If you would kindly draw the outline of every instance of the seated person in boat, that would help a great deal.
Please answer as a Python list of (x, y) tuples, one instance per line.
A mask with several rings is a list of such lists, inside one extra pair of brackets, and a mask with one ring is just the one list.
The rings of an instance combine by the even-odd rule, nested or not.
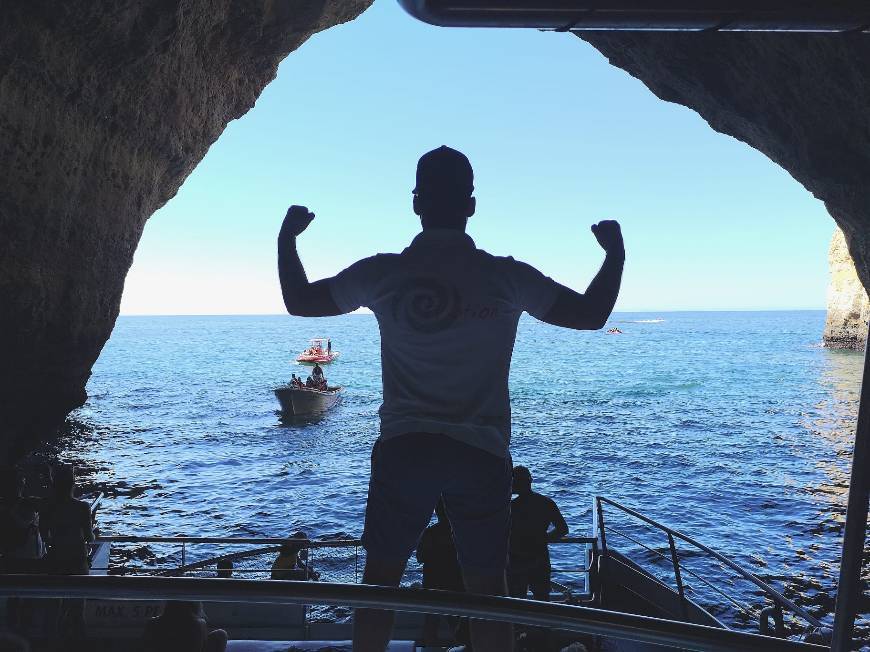
[(150, 620), (146, 623), (143, 639), (145, 652), (224, 652), (227, 645), (227, 632), (221, 629), (216, 629), (209, 632), (201, 602), (169, 600), (164, 604), (163, 614)]
[(298, 541), (287, 542), (281, 545), (278, 556), (273, 563), (271, 570), (271, 578), (281, 580), (319, 580), (319, 574), (311, 569), (307, 562), (307, 554), (305, 543), (308, 539), (307, 535), (299, 530), (290, 537)]
[(311, 376), (308, 376), (305, 382), (305, 387), (308, 388), (313, 388), (314, 386), (314, 382)]

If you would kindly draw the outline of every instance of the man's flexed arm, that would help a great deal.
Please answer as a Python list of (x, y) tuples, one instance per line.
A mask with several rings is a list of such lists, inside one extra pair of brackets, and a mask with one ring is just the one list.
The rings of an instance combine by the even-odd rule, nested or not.
[(604, 326), (614, 307), (619, 292), (625, 258), (624, 245), (618, 221), (605, 220), (591, 227), (594, 235), (606, 253), (605, 261), (583, 295), (566, 287), (562, 288), (553, 306), (542, 321), (559, 326), (580, 330), (597, 330)]
[(307, 207), (293, 205), (289, 208), (285, 217), (278, 236), (278, 270), (285, 307), (291, 315), (308, 317), (337, 315), (342, 313), (332, 297), (327, 279), (310, 284), (296, 249), (296, 239), (308, 226), (314, 218), (314, 214), (308, 211)]

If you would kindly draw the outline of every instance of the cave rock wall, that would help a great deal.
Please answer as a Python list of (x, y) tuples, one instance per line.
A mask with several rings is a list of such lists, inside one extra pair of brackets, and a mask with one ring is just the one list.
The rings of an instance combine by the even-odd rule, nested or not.
[(125, 277), (147, 218), (173, 195), (230, 121), (247, 113), (264, 87), (274, 78), (279, 62), (314, 33), (358, 16), (372, 0), (88, 0), (0, 2), (0, 461), (53, 432), (71, 409), (83, 404), (90, 370), (115, 324)]

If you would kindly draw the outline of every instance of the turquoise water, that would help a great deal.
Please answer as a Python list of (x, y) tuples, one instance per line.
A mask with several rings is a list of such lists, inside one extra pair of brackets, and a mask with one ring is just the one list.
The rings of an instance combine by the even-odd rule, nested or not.
[[(616, 314), (611, 321), (625, 332), (621, 335), (561, 330), (525, 317), (521, 320), (511, 375), (514, 433), (512, 458), (533, 470), (536, 489), (556, 499), (575, 535), (590, 534), (592, 497), (603, 494), (691, 535), (740, 562), (822, 617), (832, 613), (862, 359), (860, 354), (821, 349), (823, 311), (792, 312)], [(107, 493), (99, 519), (104, 533), (149, 535), (282, 536), (301, 528), (314, 537), (360, 534), (365, 504), (370, 448), (376, 436), (380, 393), (379, 334), (371, 314), (312, 320), (278, 316), (190, 317), (121, 317), (93, 372), (87, 405), (74, 414), (59, 454), (82, 465), (87, 487)], [(271, 390), (299, 369), (292, 360), (310, 337), (329, 335), (343, 356), (326, 370), (330, 381), (346, 386), (344, 403), (320, 420), (281, 424)], [(726, 574), (686, 550), (686, 565), (707, 577), (724, 578), (729, 592), (757, 608), (761, 603), (742, 582), (728, 582)], [(666, 540), (609, 510), (606, 522), (657, 550), (666, 550)], [(653, 554), (614, 534), (609, 542), (643, 561), (655, 562)], [(565, 546), (554, 551), (554, 566), (578, 566), (577, 550)], [(712, 607), (735, 624), (749, 619), (734, 607)], [(143, 547), (129, 554), (140, 560), (160, 557), (154, 548)], [(691, 581), (701, 602), (717, 603), (702, 585)], [(660, 577), (672, 582), (667, 566), (660, 566)]]

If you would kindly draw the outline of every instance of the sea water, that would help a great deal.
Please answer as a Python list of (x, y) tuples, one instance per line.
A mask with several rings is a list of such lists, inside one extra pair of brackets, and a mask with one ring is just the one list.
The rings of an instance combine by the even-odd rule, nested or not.
[[(531, 468), (536, 490), (556, 500), (575, 536), (591, 534), (593, 496), (607, 496), (696, 538), (745, 566), (826, 621), (834, 605), (862, 360), (862, 355), (821, 348), (824, 311), (788, 312), (615, 313), (607, 327), (618, 326), (623, 334), (565, 331), (524, 316), (520, 322), (510, 379), (513, 415), (512, 459)], [(307, 320), (284, 316), (121, 317), (92, 373), (87, 404), (73, 415), (56, 455), (79, 464), (85, 489), (106, 493), (98, 519), (103, 534), (280, 537), (301, 529), (313, 538), (358, 537), (363, 523), (371, 447), (378, 433), (377, 411), (381, 399), (379, 331), (373, 315), (357, 314)], [(306, 369), (293, 362), (310, 337), (330, 336), (341, 359), (324, 368), (330, 382), (344, 386), (342, 404), (321, 418), (281, 423), (272, 390)], [(649, 567), (665, 582), (674, 583), (666, 536), (610, 508), (604, 508), (609, 544)], [(752, 587), (678, 541), (685, 567), (725, 589), (739, 604), (757, 610), (765, 604)], [(752, 628), (752, 616), (708, 590), (701, 581), (684, 571), (692, 595), (730, 623)], [(576, 570), (582, 566), (581, 550), (573, 545), (553, 548), (553, 567)], [(129, 547), (123, 563), (154, 561), (164, 555), (156, 546)], [(580, 574), (560, 573), (553, 578), (582, 590)]]

